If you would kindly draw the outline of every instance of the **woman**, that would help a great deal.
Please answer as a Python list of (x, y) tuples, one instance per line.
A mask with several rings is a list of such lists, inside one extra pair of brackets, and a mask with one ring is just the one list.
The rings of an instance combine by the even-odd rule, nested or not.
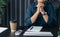
[(34, 26), (41, 26), (48, 27), (52, 27), (56, 25), (56, 13), (54, 9), (54, 8), (51, 3), (45, 0), (37, 0), (37, 2), (33, 2), (27, 9), (26, 13), (25, 14), (25, 24), (26, 28), (28, 26), (36, 25)]

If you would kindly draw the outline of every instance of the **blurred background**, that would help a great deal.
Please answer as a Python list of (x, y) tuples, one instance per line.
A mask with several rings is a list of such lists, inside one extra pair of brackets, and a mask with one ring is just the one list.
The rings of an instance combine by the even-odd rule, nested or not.
[[(27, 8), (31, 3), (37, 1), (35, 0), (0, 0), (0, 26), (9, 26), (10, 20), (16, 20), (17, 21), (17, 25), (20, 26), (24, 26), (24, 15)], [(47, 1), (51, 2), (56, 10), (58, 23), (59, 27), (60, 25), (60, 0), (49, 0)]]

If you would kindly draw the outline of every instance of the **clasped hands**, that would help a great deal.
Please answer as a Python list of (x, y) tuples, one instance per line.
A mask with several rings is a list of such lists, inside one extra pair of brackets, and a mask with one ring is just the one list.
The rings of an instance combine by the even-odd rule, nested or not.
[(38, 3), (37, 6), (37, 12), (42, 13), (40, 14), (45, 14), (44, 7), (44, 3)]

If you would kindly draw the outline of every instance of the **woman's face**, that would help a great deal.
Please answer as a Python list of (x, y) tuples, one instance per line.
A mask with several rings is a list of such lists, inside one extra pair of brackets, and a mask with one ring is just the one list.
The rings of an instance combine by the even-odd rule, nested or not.
[(36, 0), (39, 2), (37, 3), (42, 3), (46, 1), (47, 0)]

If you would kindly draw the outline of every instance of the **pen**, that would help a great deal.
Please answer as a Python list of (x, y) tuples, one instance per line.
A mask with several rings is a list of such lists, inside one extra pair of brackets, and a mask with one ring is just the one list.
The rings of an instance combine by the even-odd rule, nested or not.
[(33, 26), (29, 29), (32, 30)]

